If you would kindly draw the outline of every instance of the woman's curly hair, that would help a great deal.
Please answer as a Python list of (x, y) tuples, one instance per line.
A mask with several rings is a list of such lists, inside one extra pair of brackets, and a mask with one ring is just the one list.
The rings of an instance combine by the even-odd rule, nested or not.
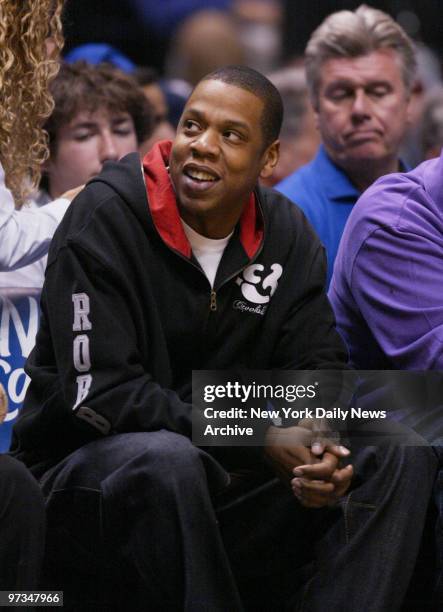
[[(42, 127), (44, 121), (53, 110), (53, 101), (48, 89), (49, 82), (55, 77), (59, 69), (58, 56), (63, 44), (61, 17), (63, 0), (0, 0), (0, 160), (5, 172), (6, 184), (12, 192), (17, 206), (21, 205), (29, 194), (38, 186), (41, 165), (48, 157), (47, 135)], [(52, 40), (55, 48), (50, 57), (47, 56), (46, 40), (49, 36)]]

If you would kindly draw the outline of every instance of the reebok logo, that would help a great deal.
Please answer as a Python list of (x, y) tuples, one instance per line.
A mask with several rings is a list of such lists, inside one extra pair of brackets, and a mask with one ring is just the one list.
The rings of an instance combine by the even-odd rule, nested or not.
[[(268, 304), (278, 285), (278, 281), (283, 272), (282, 265), (275, 263), (270, 266), (270, 270), (265, 270), (265, 266), (261, 264), (253, 264), (249, 266), (237, 277), (236, 282), (239, 286), (242, 294), (245, 299), (252, 304), (261, 305)], [(252, 308), (240, 300), (236, 300), (233, 305), (234, 309), (250, 312), (262, 315), (266, 312), (266, 306)]]

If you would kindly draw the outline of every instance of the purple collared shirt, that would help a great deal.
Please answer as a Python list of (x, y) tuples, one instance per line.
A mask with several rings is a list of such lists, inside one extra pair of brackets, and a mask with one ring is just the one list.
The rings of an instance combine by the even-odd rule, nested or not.
[(443, 150), (440, 157), (423, 163), (411, 172), (391, 174), (381, 178), (362, 195), (349, 217), (338, 251), (329, 296), (337, 318), (338, 328), (349, 348), (352, 364), (361, 369), (443, 369)]

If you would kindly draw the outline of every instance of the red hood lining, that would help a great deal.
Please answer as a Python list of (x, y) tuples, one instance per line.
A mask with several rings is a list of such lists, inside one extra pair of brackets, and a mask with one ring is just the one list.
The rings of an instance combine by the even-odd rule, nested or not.
[[(183, 229), (176, 201), (174, 189), (167, 170), (172, 146), (171, 141), (160, 141), (146, 155), (143, 160), (144, 176), (148, 199), (148, 204), (154, 224), (163, 241), (171, 248), (177, 251), (187, 258), (191, 258), (191, 247)], [(250, 259), (255, 255), (263, 239), (263, 219), (253, 192), (248, 203), (245, 207), (240, 219), (240, 240), (245, 251)]]

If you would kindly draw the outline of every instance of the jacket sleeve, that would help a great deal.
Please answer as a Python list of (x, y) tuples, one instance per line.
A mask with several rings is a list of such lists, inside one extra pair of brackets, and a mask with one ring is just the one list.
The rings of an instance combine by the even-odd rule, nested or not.
[(56, 229), (69, 205), (69, 200), (61, 198), (39, 208), (27, 208), (26, 204), (21, 210), (16, 210), (11, 192), (4, 186), (3, 172), (0, 168), (0, 271), (9, 271), (17, 269), (32, 263), (47, 254), (51, 240)]
[(59, 379), (63, 409), (69, 411), (73, 426), (90, 435), (92, 427), (99, 436), (115, 433), (157, 430), (163, 428), (191, 437), (191, 405), (184, 402), (172, 391), (161, 387), (147, 369), (146, 356), (141, 354), (136, 321), (140, 314), (129, 295), (130, 289), (127, 280), (79, 247), (68, 246), (61, 248), (56, 259), (49, 266), (42, 296), (42, 320), (35, 353), (28, 368), (31, 377), (53, 360)]

